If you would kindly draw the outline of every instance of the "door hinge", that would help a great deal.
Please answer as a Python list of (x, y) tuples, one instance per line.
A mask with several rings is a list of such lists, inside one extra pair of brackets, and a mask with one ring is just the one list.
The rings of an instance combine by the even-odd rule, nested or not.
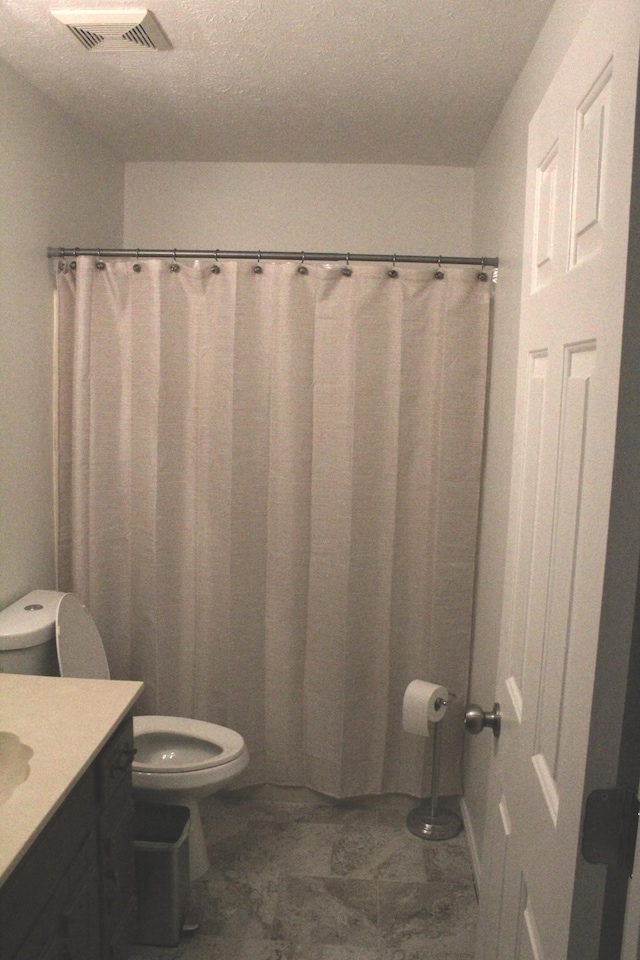
[(640, 803), (636, 794), (630, 790), (613, 788), (606, 790), (595, 790), (587, 798), (582, 837), (582, 855), (589, 862), (623, 867), (631, 877), (633, 869)]

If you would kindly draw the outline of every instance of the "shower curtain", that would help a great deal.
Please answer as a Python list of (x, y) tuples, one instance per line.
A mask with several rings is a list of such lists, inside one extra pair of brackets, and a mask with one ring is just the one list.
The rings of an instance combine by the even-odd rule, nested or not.
[(402, 731), (402, 694), (413, 677), (442, 682), (458, 696), (443, 722), (442, 793), (458, 792), (470, 640), (485, 398), (490, 284), (478, 281), (476, 266), (447, 266), (440, 281), (430, 265), (398, 265), (395, 278), (384, 263), (354, 263), (349, 277), (338, 263), (269, 262), (221, 261), (218, 273), (205, 263), (78, 257), (75, 269), (61, 261), (58, 277), (58, 564), (60, 589), (75, 591), (92, 612), (103, 637), (113, 677), (145, 680), (144, 711), (189, 716), (228, 725), (244, 735), (252, 761), (243, 782), (302, 785), (335, 797), (388, 792), (428, 795), (431, 757), (430, 741)]

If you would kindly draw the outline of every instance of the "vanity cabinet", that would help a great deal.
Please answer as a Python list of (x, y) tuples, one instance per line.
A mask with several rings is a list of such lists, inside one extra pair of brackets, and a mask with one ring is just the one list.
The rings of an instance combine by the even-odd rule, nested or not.
[(61, 806), (0, 889), (0, 960), (126, 960), (135, 924), (135, 891), (133, 833), (133, 805), (131, 789), (131, 763), (133, 756), (132, 719), (127, 719), (118, 728), (95, 760), (77, 782)]

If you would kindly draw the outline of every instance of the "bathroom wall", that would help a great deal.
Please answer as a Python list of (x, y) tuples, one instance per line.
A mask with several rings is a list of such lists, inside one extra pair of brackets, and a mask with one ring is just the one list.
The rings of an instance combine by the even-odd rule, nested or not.
[[(544, 91), (592, 0), (558, 0), (475, 169), (371, 165), (158, 163), (123, 163), (0, 60), (0, 181), (3, 193), (0, 226), (0, 306), (3, 334), (0, 361), (0, 607), (32, 588), (54, 586), (53, 490), (51, 461), (52, 411), (51, 265), (44, 256), (48, 245), (201, 247), (500, 255), (501, 263), (496, 302), (471, 697), (486, 707), (494, 700), (509, 487), (521, 270), (527, 125)], [(465, 814), (476, 859), (481, 851), (492, 737), (468, 738), (465, 768)]]
[(473, 172), (470, 168), (387, 165), (208, 163), (139, 162), (126, 164), (125, 186), (125, 245), (131, 247), (165, 247), (320, 251), (467, 255), (471, 253)]
[[(510, 482), (521, 279), (528, 123), (588, 10), (592, 0), (557, 0), (535, 47), (497, 122), (475, 169), (474, 219), (473, 248), (495, 251), (500, 258), (499, 281), (496, 289), (482, 518), (478, 562), (476, 608), (473, 644), (470, 698), (489, 710), (495, 699)], [(463, 806), (478, 881), (485, 809), (489, 787), (489, 769), (494, 740), (487, 733), (467, 740), (464, 775), (465, 795)]]
[(55, 588), (52, 447), (52, 265), (46, 258), (47, 245), (69, 244), (118, 245), (122, 242), (123, 192), (123, 164), (4, 62), (0, 60), (0, 180), (2, 195), (0, 218), (0, 309), (2, 333), (0, 368), (0, 608), (34, 588)]

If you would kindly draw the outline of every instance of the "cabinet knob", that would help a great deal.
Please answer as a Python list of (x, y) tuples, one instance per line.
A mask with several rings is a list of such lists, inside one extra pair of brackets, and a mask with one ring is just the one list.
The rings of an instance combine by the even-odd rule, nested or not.
[(114, 777), (128, 769), (132, 765), (137, 749), (130, 744), (126, 744), (121, 749), (118, 755), (111, 764), (111, 771), (112, 777)]

